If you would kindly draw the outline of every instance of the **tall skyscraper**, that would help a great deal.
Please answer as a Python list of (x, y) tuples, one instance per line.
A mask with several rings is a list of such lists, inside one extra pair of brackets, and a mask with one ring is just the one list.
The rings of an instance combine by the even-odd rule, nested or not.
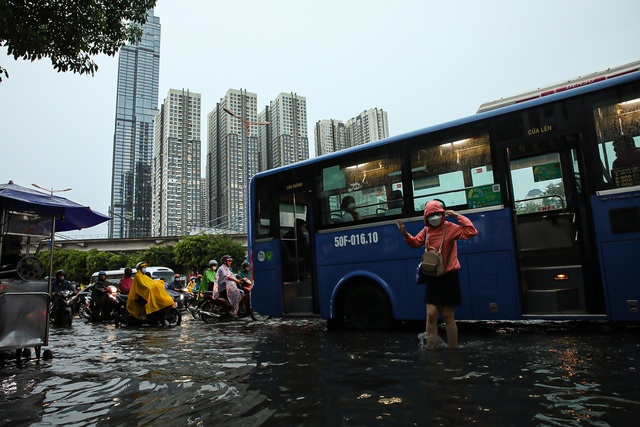
[(321, 120), (316, 123), (315, 128), (315, 152), (317, 156), (341, 150), (347, 148), (345, 125), (342, 121), (330, 119), (332, 120)]
[[(208, 144), (206, 172), (209, 191), (209, 228), (223, 228), (242, 233), (246, 232), (247, 220), (248, 193), (247, 178), (258, 172), (258, 145), (257, 140), (258, 130), (257, 95), (243, 90), (230, 89), (217, 105), (215, 109), (208, 114)], [(234, 115), (228, 114), (225, 109), (231, 111)]]
[(151, 175), (153, 136), (153, 122), (157, 111), (158, 99), (161, 21), (149, 9), (147, 22), (143, 27), (142, 39), (138, 44), (125, 46), (120, 49), (118, 67), (116, 110), (112, 172), (112, 183), (110, 212), (113, 218), (109, 226), (109, 238), (137, 238), (150, 236), (152, 209), (151, 205), (152, 185)]
[(155, 119), (155, 128), (153, 162), (152, 236), (176, 236), (187, 235), (202, 223), (200, 202), (202, 198), (201, 189), (201, 96), (188, 90), (180, 90), (170, 89)]
[(309, 158), (306, 98), (293, 93), (280, 93), (276, 99), (270, 102), (270, 105), (263, 110), (260, 115), (260, 121), (267, 121), (271, 124), (265, 129), (259, 129), (260, 161), (261, 170), (266, 170), (294, 163)]

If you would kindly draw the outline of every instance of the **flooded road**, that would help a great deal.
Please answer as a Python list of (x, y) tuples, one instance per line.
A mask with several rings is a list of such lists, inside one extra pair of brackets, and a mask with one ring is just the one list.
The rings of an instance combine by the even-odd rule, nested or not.
[(257, 322), (245, 321), (208, 325), (185, 316), (181, 326), (173, 328), (117, 328), (112, 324), (90, 324), (76, 318), (71, 329), (52, 329), (49, 346), (55, 357), (51, 360), (30, 361), (20, 368), (10, 361), (0, 367), (0, 426), (157, 426), (356, 426), (507, 425), (538, 426), (627, 426), (640, 420), (640, 326), (611, 326), (589, 323), (460, 323), (460, 347), (457, 351), (421, 349), (416, 327), (381, 334), (327, 333), (324, 321), (304, 319), (270, 319)]

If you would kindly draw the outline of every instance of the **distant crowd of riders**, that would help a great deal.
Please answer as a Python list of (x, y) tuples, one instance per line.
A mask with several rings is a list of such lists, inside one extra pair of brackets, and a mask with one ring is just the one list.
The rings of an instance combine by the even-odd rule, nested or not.
[[(153, 278), (147, 271), (147, 262), (138, 263), (135, 269), (129, 268), (124, 269), (124, 275), (116, 282), (108, 281), (106, 271), (100, 271), (96, 281), (90, 285), (90, 294), (68, 280), (63, 270), (57, 270), (51, 287), (52, 295), (51, 319), (54, 324), (71, 327), (71, 313), (78, 313), (82, 316), (94, 321), (114, 319), (123, 323), (147, 322), (149, 315), (158, 324), (180, 324), (180, 315), (170, 314), (171, 322), (165, 319), (167, 310), (171, 309), (190, 312), (194, 318), (203, 320), (208, 323), (222, 319), (234, 319), (248, 315), (254, 318), (250, 308), (250, 292), (253, 285), (250, 262), (244, 261), (239, 272), (234, 273), (231, 267), (234, 259), (229, 255), (223, 255), (220, 264), (213, 258), (201, 274), (193, 270), (184, 280), (180, 274), (175, 274), (173, 282)], [(76, 299), (80, 292), (84, 294), (82, 298)], [(162, 317), (156, 314), (165, 313)]]

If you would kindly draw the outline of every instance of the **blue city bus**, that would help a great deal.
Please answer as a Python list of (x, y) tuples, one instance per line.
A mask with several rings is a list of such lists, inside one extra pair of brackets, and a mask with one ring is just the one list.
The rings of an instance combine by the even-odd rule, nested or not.
[[(425, 319), (424, 286), (415, 284), (415, 274), (422, 252), (405, 244), (395, 222), (401, 218), (413, 236), (423, 227), (423, 206), (432, 199), (469, 217), (479, 232), (475, 238), (458, 242), (463, 303), (455, 313), (460, 320), (520, 320), (524, 319), (640, 321), (640, 135), (640, 61), (623, 71), (584, 83), (572, 83), (494, 108), (489, 105), (476, 115), (256, 174), (250, 185), (249, 249), (256, 284), (252, 291), (252, 304), (260, 314), (272, 316), (317, 316), (329, 320), (329, 327), (356, 330), (386, 329), (396, 321)], [(357, 214), (346, 215), (344, 203), (350, 198)]]

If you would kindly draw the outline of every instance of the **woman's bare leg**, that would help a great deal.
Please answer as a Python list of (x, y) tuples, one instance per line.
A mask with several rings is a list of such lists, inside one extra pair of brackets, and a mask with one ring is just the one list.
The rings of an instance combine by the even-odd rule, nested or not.
[(448, 347), (454, 349), (458, 347), (458, 332), (457, 325), (455, 319), (455, 307), (451, 306), (446, 306), (442, 308), (442, 313), (443, 319), (445, 323), (447, 334)]
[(426, 330), (427, 348), (435, 348), (438, 343), (438, 333), (437, 329), (438, 313), (438, 306), (431, 304), (426, 304)]

